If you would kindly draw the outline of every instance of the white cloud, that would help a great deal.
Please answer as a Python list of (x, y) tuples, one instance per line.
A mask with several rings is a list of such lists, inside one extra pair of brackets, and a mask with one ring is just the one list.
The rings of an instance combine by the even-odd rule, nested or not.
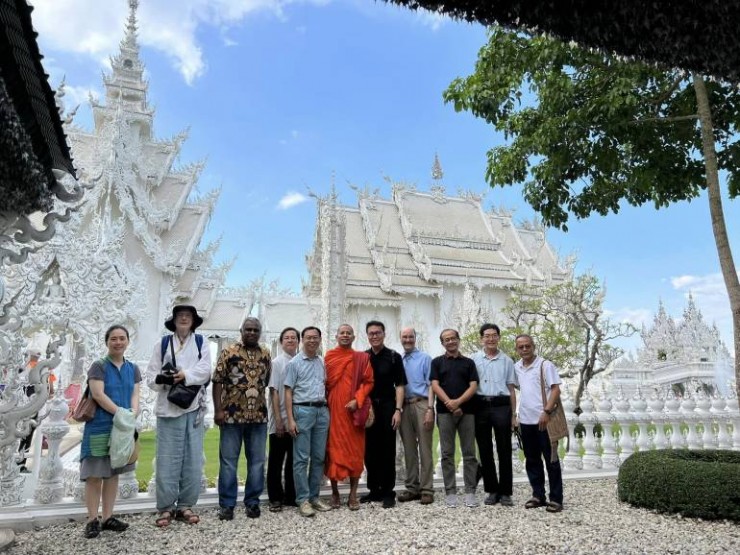
[(286, 210), (303, 203), (308, 201), (309, 199), (307, 196), (297, 192), (292, 191), (288, 191), (280, 200), (277, 205), (277, 209), (282, 210)]
[(709, 325), (716, 323), (729, 349), (732, 350), (732, 323), (728, 297), (726, 287), (721, 273), (714, 273), (705, 275), (686, 275), (671, 277), (671, 283), (675, 290), (682, 292), (686, 298), (691, 294), (698, 309), (702, 312), (704, 319)]
[(621, 307), (613, 310), (605, 309), (604, 312), (604, 316), (608, 317), (611, 321), (622, 323), (628, 323), (633, 325), (639, 329), (644, 325), (648, 325), (652, 322), (655, 309), (626, 307)]
[[(324, 6), (328, 0), (177, 0), (147, 0), (139, 4), (138, 15), (139, 41), (141, 45), (155, 48), (165, 53), (189, 85), (203, 74), (207, 66), (202, 47), (197, 40), (198, 28), (204, 25), (227, 29), (238, 24), (247, 16), (256, 12), (270, 12), (282, 18), (284, 7), (292, 3), (310, 3)], [(99, 0), (32, 0), (34, 7), (33, 22), (44, 43), (55, 49), (89, 55), (98, 63), (117, 51), (119, 42), (123, 36), (128, 14), (128, 3), (123, 0), (107, 0), (103, 9)]]

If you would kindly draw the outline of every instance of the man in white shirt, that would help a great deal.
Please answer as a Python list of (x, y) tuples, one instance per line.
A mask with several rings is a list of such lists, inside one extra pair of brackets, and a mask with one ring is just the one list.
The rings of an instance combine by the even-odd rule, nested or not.
[(206, 387), (202, 387), (188, 407), (182, 408), (167, 400), (172, 386), (181, 382), (188, 386), (203, 386), (209, 383), (211, 371), (210, 350), (203, 337), (193, 332), (204, 322), (194, 306), (178, 305), (173, 308), (172, 316), (165, 322), (165, 327), (174, 334), (165, 336), (156, 342), (146, 373), (148, 387), (157, 393), (154, 410), (157, 417), (156, 452), (156, 503), (159, 514), (155, 524), (161, 527), (167, 527), (173, 518), (191, 524), (198, 524), (199, 518), (192, 510), (198, 499), (201, 487), (204, 428), (202, 420), (206, 404)]
[[(520, 390), (519, 421), (525, 457), (525, 466), (533, 493), (532, 498), (525, 503), (525, 508), (533, 508), (545, 506), (548, 512), (560, 512), (563, 508), (563, 485), (561, 468), (556, 446), (552, 447), (547, 430), (550, 415), (555, 409), (560, 400), (560, 380), (557, 369), (553, 363), (536, 355), (535, 345), (531, 336), (524, 334), (516, 337), (516, 351), (521, 358), (515, 365), (516, 375)], [(549, 502), (545, 501), (545, 477), (543, 465), (543, 458), (546, 466), (550, 489)], [(547, 401), (543, 406), (543, 375), (545, 395)]]
[[(287, 414), (285, 406), (284, 391), (285, 370), (288, 363), (297, 354), (299, 343), (299, 330), (288, 326), (280, 333), (279, 340), (283, 351), (272, 361), (272, 369), (269, 384), (269, 391), (270, 401), (268, 405), (269, 411), (268, 420), (269, 450), (267, 474), (267, 486), (269, 502), (269, 511), (274, 512), (282, 511), (282, 505), (295, 506), (295, 499), (296, 495), (293, 474), (293, 439), (287, 432)], [(284, 474), (284, 488), (281, 474)]]

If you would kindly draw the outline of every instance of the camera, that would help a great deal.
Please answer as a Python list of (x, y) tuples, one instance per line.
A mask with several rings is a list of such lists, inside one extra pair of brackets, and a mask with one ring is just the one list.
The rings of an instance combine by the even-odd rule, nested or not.
[(163, 385), (174, 385), (174, 375), (178, 372), (177, 368), (173, 366), (169, 361), (162, 366), (162, 372), (155, 377), (155, 383)]

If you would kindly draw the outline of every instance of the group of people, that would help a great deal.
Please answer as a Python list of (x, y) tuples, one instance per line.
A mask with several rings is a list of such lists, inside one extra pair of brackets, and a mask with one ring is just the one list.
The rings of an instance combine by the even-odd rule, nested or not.
[[(355, 330), (347, 323), (338, 327), (335, 347), (321, 356), (322, 331), (317, 327), (285, 328), (279, 336), (280, 352), (273, 360), (268, 349), (258, 343), (263, 329), (258, 318), (246, 317), (240, 329), (241, 339), (221, 351), (212, 374), (210, 354), (202, 336), (194, 332), (203, 321), (193, 306), (177, 305), (164, 325), (171, 333), (158, 340), (143, 378), (156, 393), (156, 526), (167, 527), (174, 519), (196, 525), (200, 519), (194, 510), (201, 487), (203, 432), (207, 385), (211, 380), (215, 424), (219, 427), (219, 520), (233, 520), (238, 499), (237, 467), (243, 447), (247, 465), (243, 502), (247, 518), (259, 518), (266, 471), (269, 511), (276, 512), (293, 505), (304, 518), (340, 507), (339, 482), (349, 481), (348, 509), (357, 511), (362, 503), (380, 502), (385, 509), (396, 506), (396, 434), (400, 432), (406, 460), (405, 490), (397, 498), (401, 502), (433, 503), (433, 427), (438, 424), (446, 506), (458, 506), (455, 466), (455, 437), (459, 437), (463, 462), (464, 502), (469, 507), (477, 506), (476, 487), (482, 477), (486, 504), (512, 506), (512, 431), (519, 429), (532, 493), (525, 508), (545, 507), (550, 512), (562, 511), (563, 493), (560, 463), (546, 430), (549, 417), (559, 401), (559, 378), (556, 366), (536, 355), (534, 340), (526, 334), (516, 337), (517, 363), (499, 349), (500, 329), (492, 323), (480, 327), (481, 350), (469, 358), (461, 355), (459, 332), (448, 328), (439, 335), (444, 354), (433, 359), (417, 348), (416, 332), (411, 326), (400, 331), (403, 354), (386, 347), (385, 324), (374, 320), (364, 326), (370, 349), (354, 351)], [(112, 515), (118, 475), (131, 469), (130, 465), (112, 469), (106, 450), (118, 413), (137, 413), (141, 371), (122, 356), (128, 344), (128, 331), (122, 326), (114, 326), (106, 332), (107, 357), (93, 364), (88, 374), (90, 390), (99, 407), (93, 420), (85, 425), (81, 455), (81, 479), (85, 480), (88, 517), (85, 534), (93, 538), (103, 530), (124, 531), (128, 525)], [(191, 405), (173, 404), (174, 388), (194, 390)], [(318, 497), (324, 475), (331, 481), (329, 502)], [(358, 497), (358, 483), (365, 468), (368, 492)], [(545, 470), (549, 479), (549, 501), (545, 491)], [(494, 437), (498, 456), (498, 470), (493, 455)], [(98, 514), (102, 495), (102, 519)]]

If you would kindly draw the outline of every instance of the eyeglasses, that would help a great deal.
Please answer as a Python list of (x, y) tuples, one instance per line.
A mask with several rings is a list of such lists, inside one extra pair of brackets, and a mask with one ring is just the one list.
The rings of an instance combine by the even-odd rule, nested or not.
[(384, 335), (384, 332), (380, 331), (375, 331), (371, 332), (368, 332), (367, 335), (369, 337), (376, 337)]
[(308, 341), (319, 341), (321, 337), (317, 336), (304, 336), (303, 339), (304, 343)]
[(260, 333), (262, 329), (258, 328), (243, 328), (242, 332), (253, 333)]
[(445, 344), (457, 342), (459, 341), (459, 338), (455, 337), (450, 337), (452, 338), (446, 338), (441, 340), (442, 343)]

